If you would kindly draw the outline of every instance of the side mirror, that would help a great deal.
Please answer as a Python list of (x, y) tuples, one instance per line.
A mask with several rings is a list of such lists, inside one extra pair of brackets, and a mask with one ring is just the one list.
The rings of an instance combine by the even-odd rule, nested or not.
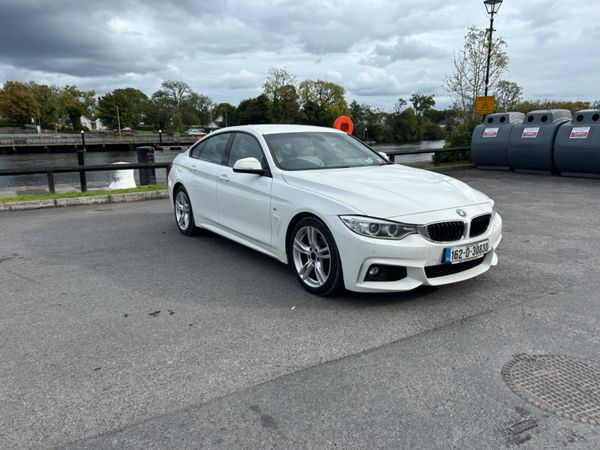
[(237, 173), (244, 173), (260, 175), (264, 175), (265, 171), (262, 166), (262, 165), (256, 158), (252, 157), (244, 158), (237, 160), (233, 167), (233, 171)]
[(393, 160), (391, 160), (385, 152), (378, 151), (380, 152), (377, 152), (383, 159), (389, 162), (393, 162)]

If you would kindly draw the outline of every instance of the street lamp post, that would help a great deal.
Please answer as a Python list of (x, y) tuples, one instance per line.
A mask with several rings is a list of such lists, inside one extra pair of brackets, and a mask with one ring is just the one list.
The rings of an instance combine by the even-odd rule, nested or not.
[(484, 0), (484, 4), (488, 15), (490, 18), (490, 26), (488, 30), (488, 49), (487, 62), (485, 84), (485, 96), (488, 96), (489, 82), (491, 60), (492, 44), (493, 44), (492, 37), (494, 29), (493, 27), (494, 21), (494, 17), (498, 12), (503, 1), (504, 0)]
[[(81, 130), (82, 148), (77, 150), (78, 156), (78, 165), (81, 166), (85, 165), (85, 154), (86, 150), (85, 143), (85, 135), (84, 130)], [(79, 172), (80, 177), (81, 191), (83, 192), (87, 192), (87, 183), (86, 174), (83, 170)]]
[(160, 129), (158, 130), (159, 136), (159, 145), (162, 147), (163, 142), (162, 137), (162, 130)]

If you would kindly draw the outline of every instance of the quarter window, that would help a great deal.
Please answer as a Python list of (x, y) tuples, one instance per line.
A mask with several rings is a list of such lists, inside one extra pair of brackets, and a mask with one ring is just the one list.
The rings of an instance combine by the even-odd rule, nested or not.
[(250, 157), (254, 157), (264, 165), (265, 164), (262, 150), (259, 144), (255, 138), (246, 134), (241, 133), (237, 133), (231, 148), (229, 157), (228, 166), (233, 167), (236, 162), (241, 159)]

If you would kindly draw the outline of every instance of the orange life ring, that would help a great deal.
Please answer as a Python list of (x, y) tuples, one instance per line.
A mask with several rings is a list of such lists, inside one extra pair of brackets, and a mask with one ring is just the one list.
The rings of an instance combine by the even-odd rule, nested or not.
[(334, 123), (333, 128), (346, 132), (346, 133), (351, 135), (353, 133), (354, 127), (352, 120), (349, 117), (345, 116), (341, 116), (336, 119)]

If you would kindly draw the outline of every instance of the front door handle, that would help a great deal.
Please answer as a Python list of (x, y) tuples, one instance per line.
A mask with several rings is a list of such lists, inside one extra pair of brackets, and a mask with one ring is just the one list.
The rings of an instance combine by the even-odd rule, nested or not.
[(227, 175), (222, 175), (218, 177), (220, 181), (225, 182), (229, 182), (229, 179)]

